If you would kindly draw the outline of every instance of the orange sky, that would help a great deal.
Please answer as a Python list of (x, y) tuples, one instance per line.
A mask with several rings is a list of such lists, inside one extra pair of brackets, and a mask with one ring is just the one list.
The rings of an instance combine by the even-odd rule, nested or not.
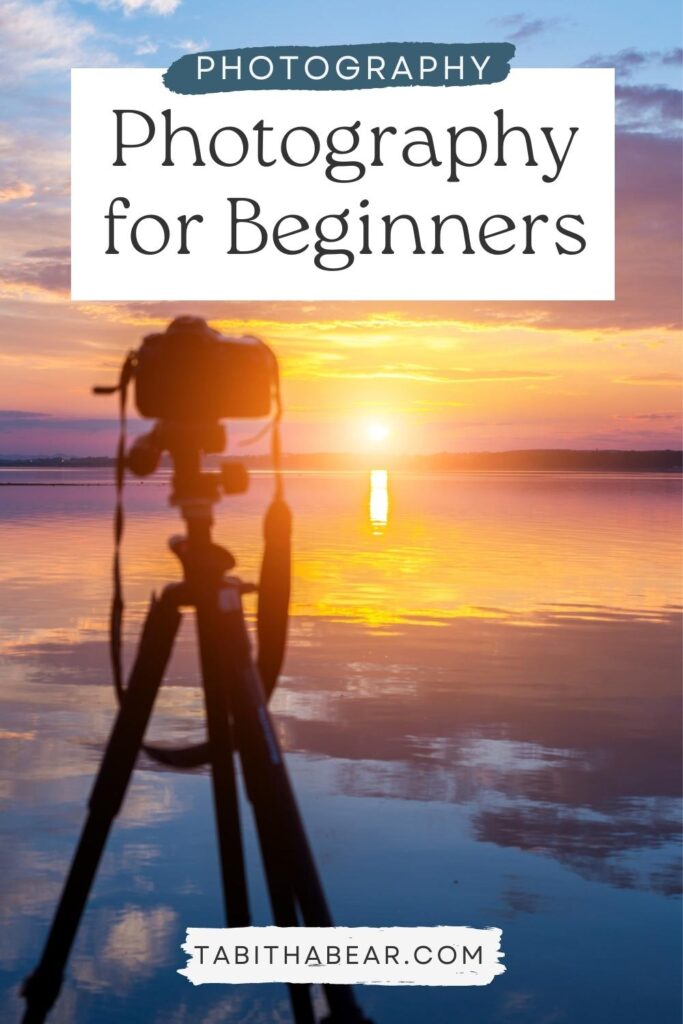
[(73, 304), (68, 299), (68, 163), (62, 150), (47, 151), (28, 139), (20, 156), (10, 157), (6, 140), (0, 139), (0, 157), (16, 160), (14, 184), (0, 191), (0, 210), (4, 223), (4, 261), (0, 267), (0, 454), (104, 454), (112, 451), (114, 402), (91, 397), (90, 384), (111, 382), (126, 350), (137, 345), (142, 335), (182, 311), (201, 314), (225, 331), (256, 333), (272, 344), (281, 360), (287, 415), (285, 443), (291, 450), (365, 450), (370, 442), (366, 425), (379, 422), (391, 428), (387, 440), (375, 443), (387, 452), (496, 449), (523, 447), (678, 447), (680, 438), (680, 146), (665, 126), (659, 132), (619, 133), (617, 141), (617, 301), (612, 303), (351, 303)]

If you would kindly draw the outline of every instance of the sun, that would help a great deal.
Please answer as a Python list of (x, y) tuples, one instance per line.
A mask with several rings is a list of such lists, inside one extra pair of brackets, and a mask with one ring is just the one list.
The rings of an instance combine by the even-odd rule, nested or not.
[(365, 432), (368, 439), (374, 443), (381, 443), (387, 440), (390, 434), (390, 429), (387, 424), (379, 421), (372, 421), (366, 425)]

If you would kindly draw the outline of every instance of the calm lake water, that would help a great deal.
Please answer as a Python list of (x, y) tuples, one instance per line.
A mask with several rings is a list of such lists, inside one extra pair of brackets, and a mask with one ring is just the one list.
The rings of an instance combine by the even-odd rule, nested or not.
[[(680, 643), (681, 639), (680, 477), (641, 475), (400, 475), (289, 475), (286, 489), (295, 514), (295, 569), (289, 655), (272, 707), (335, 918), (341, 925), (500, 925), (508, 972), (484, 989), (364, 988), (357, 991), (374, 1024), (494, 1024), (638, 1024), (679, 1022)], [(107, 471), (0, 473), (2, 511), (0, 732), (2, 1021), (19, 1019), (17, 985), (39, 954), (75, 843), (114, 709), (106, 649), (113, 493)], [(209, 780), (204, 772), (174, 773), (142, 760), (107, 849), (53, 1018), (55, 1023), (260, 1024), (289, 1021), (286, 992), (281, 986), (191, 986), (179, 975), (185, 927), (223, 924)], [(158, 481), (129, 486), (125, 558), (128, 658), (152, 589), (178, 573), (164, 540), (179, 527)], [(197, 739), (203, 714), (191, 623), (186, 622), (150, 732), (152, 738)], [(243, 577), (255, 579), (260, 553), (260, 512), (270, 496), (267, 476), (254, 476), (249, 494), (222, 502), (216, 537), (232, 549)], [(246, 835), (255, 924), (270, 921), (251, 824)]]

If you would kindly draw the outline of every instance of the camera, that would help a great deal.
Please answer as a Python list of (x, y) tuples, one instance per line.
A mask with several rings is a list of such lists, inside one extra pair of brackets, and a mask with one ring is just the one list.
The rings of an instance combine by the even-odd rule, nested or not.
[(209, 327), (202, 318), (183, 316), (173, 320), (164, 332), (148, 335), (136, 353), (134, 367), (135, 401), (139, 414), (146, 418), (183, 423), (205, 423), (227, 418), (266, 417), (270, 412), (277, 380), (277, 362), (271, 349), (255, 336), (227, 337)]

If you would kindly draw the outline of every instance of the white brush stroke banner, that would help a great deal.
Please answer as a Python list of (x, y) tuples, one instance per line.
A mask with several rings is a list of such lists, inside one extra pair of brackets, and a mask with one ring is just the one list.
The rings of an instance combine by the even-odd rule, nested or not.
[(187, 966), (177, 971), (195, 985), (211, 983), (236, 984), (273, 983), (451, 986), (485, 986), (507, 969), (499, 962), (504, 955), (500, 949), (502, 931), (498, 928), (480, 929), (462, 926), (417, 927), (285, 928), (269, 926), (228, 929), (188, 928), (183, 950), (189, 957)]

